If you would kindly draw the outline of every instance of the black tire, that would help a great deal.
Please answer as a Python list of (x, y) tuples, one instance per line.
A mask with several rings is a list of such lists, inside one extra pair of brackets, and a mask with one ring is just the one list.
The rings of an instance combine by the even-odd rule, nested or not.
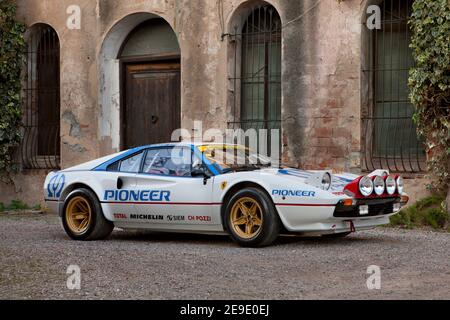
[[(281, 226), (281, 222), (275, 207), (269, 196), (263, 191), (257, 188), (250, 187), (239, 191), (233, 195), (226, 206), (224, 213), (224, 223), (233, 240), (243, 247), (262, 247), (272, 244), (279, 234)], [(261, 209), (262, 223), (258, 233), (254, 236), (250, 238), (243, 238), (236, 232), (232, 225), (232, 210), (237, 201), (244, 198), (250, 198), (256, 201)]]
[[(68, 197), (65, 200), (62, 215), (62, 223), (65, 231), (73, 240), (88, 241), (99, 240), (104, 239), (110, 235), (114, 228), (114, 224), (105, 218), (100, 204), (95, 194), (88, 189), (80, 188), (70, 193)], [(74, 233), (69, 226), (67, 209), (70, 201), (75, 198), (82, 198), (89, 204), (91, 211), (91, 218), (86, 230), (81, 233)]]
[(321, 236), (324, 238), (332, 239), (339, 238), (343, 238), (351, 234), (351, 232), (344, 232), (342, 233), (327, 234)]

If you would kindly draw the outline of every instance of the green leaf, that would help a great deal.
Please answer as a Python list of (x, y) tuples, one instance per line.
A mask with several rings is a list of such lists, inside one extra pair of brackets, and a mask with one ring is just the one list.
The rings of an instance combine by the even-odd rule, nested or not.
[(413, 10), (409, 24), (413, 32), (410, 46), (413, 50), (413, 56), (416, 64), (409, 74), (410, 99), (416, 110), (413, 118), (417, 126), (418, 133), (425, 137), (427, 145), (434, 147), (427, 160), (430, 173), (436, 178), (435, 184), (437, 188), (447, 189), (450, 184), (450, 174), (449, 170), (450, 156), (450, 132), (449, 128), (450, 114), (449, 110), (450, 92), (450, 44), (449, 40), (450, 28), (450, 7), (447, 0), (414, 0), (413, 5)]
[(24, 60), (24, 54), (26, 47), (24, 36), (25, 26), (16, 20), (16, 8), (13, 1), (0, 0), (0, 178), (13, 172), (16, 168), (12, 161), (11, 155), (15, 147), (17, 147), (21, 140), (20, 126), (21, 120), (21, 103), (20, 99), (21, 89), (21, 67)]

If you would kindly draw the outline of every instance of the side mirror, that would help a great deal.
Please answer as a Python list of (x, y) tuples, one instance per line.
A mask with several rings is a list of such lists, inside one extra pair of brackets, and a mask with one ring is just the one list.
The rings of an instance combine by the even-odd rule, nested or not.
[(203, 177), (203, 184), (205, 185), (207, 184), (207, 180), (211, 178), (210, 175), (209, 176), (204, 168), (196, 168), (191, 171), (191, 176), (194, 177)]
[(193, 169), (191, 172), (191, 176), (194, 177), (203, 177), (207, 176), (207, 175), (204, 169), (196, 168), (198, 169)]

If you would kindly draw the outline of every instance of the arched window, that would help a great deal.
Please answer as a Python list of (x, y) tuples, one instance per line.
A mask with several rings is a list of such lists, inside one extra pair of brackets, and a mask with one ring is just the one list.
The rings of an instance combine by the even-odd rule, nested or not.
[(408, 20), (411, 14), (413, 0), (385, 0), (379, 4), (382, 16), (381, 29), (370, 30), (367, 39), (367, 59), (363, 77), (368, 84), (368, 96), (363, 111), (364, 167), (368, 170), (381, 167), (396, 172), (419, 172), (425, 170), (424, 162), (425, 158), (423, 145), (417, 135), (415, 126), (412, 118), (414, 110), (409, 98), (408, 77), (410, 68), (414, 65), (411, 48), (409, 46), (411, 39), (411, 34), (408, 24)]
[(60, 48), (58, 36), (53, 28), (44, 24), (39, 24), (32, 27), (28, 33), (28, 51), (26, 57), (26, 66), (24, 70), (24, 109), (23, 118), (24, 128), (22, 148), (22, 164), (25, 169), (58, 169), (60, 165)]
[[(236, 27), (231, 37), (236, 44), (234, 48), (234, 76), (230, 77), (233, 85), (234, 96), (232, 102), (233, 121), (229, 124), (234, 128), (249, 129), (277, 129), (281, 130), (281, 34), (282, 26), (280, 16), (274, 7), (270, 5), (262, 5), (252, 9), (246, 17), (242, 25)], [(267, 142), (267, 149), (270, 150), (270, 131)]]
[(177, 37), (170, 25), (163, 18), (153, 18), (155, 19), (150, 19), (142, 23), (132, 30), (125, 41), (119, 53), (119, 58), (141, 57), (145, 56), (176, 55), (181, 55)]

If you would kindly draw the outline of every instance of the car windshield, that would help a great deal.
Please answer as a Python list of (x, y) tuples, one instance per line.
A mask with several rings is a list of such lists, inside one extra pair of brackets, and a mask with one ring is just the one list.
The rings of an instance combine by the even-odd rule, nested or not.
[(255, 152), (250, 149), (240, 145), (203, 145), (198, 147), (199, 150), (208, 161), (223, 173), (237, 171), (257, 170), (263, 167), (271, 167), (271, 162), (270, 158), (261, 155)]

